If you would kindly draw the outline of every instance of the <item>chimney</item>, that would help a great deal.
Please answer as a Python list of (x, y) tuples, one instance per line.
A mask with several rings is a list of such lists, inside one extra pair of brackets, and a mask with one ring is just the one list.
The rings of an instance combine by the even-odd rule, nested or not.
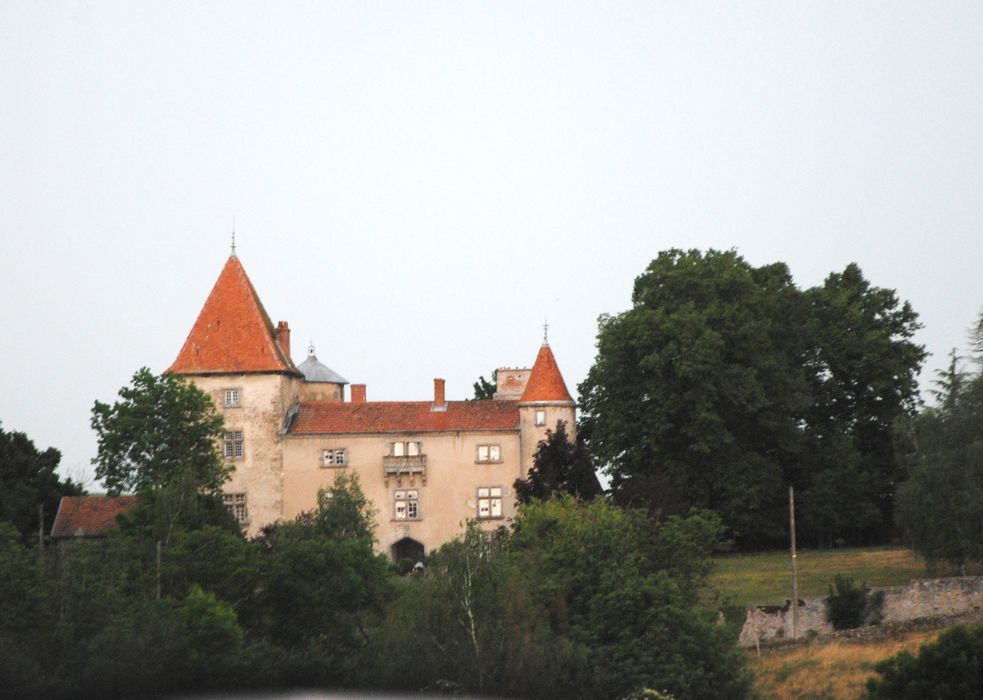
[(366, 403), (366, 384), (353, 384), (350, 386), (351, 394), (351, 403)]
[(286, 357), (287, 361), (292, 363), (290, 348), (290, 331), (288, 323), (285, 321), (279, 321), (275, 330), (274, 337)]
[(445, 391), (445, 380), (441, 378), (434, 378), (434, 398), (432, 410), (437, 411), (442, 411), (446, 410)]

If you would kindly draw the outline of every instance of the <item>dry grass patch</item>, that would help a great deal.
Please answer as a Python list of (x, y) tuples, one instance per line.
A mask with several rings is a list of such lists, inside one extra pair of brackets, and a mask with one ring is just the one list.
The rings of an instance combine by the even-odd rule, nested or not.
[(755, 685), (764, 700), (855, 700), (863, 692), (867, 678), (875, 675), (874, 667), (878, 662), (905, 650), (915, 653), (921, 645), (934, 641), (943, 630), (910, 632), (902, 638), (860, 642), (843, 641), (783, 648), (769, 651), (759, 658), (750, 656), (748, 666), (755, 676)]

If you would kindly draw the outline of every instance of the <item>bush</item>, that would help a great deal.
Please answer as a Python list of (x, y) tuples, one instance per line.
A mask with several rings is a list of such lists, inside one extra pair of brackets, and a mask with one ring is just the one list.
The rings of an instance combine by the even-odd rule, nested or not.
[(857, 628), (866, 624), (880, 624), (884, 595), (882, 591), (871, 593), (866, 584), (856, 585), (852, 579), (838, 574), (834, 578), (834, 585), (830, 587), (830, 594), (826, 599), (827, 618), (836, 630)]
[(983, 697), (983, 625), (978, 625), (970, 629), (960, 625), (943, 633), (935, 643), (922, 646), (917, 658), (906, 651), (879, 663), (875, 668), (882, 678), (872, 678), (867, 683), (866, 700), (920, 700), (925, 697), (940, 700), (958, 700)]

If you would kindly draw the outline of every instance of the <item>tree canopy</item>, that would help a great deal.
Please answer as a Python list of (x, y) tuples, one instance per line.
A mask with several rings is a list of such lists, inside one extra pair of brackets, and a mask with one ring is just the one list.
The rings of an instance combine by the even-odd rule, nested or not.
[(546, 500), (555, 494), (566, 493), (581, 499), (590, 499), (603, 492), (596, 475), (594, 461), (585, 442), (580, 435), (571, 442), (565, 421), (558, 421), (556, 428), (547, 430), (545, 439), (539, 442), (534, 457), (534, 463), (525, 479), (517, 479), (513, 484), (519, 503), (529, 503), (532, 499)]
[(599, 319), (597, 358), (580, 390), (584, 427), (590, 432), (592, 449), (609, 471), (615, 496), (623, 502), (642, 503), (664, 513), (681, 513), (694, 506), (716, 510), (742, 543), (763, 544), (781, 539), (786, 531), (784, 487), (794, 484), (803, 503), (803, 538), (820, 544), (838, 538), (860, 541), (889, 527), (897, 465), (891, 449), (891, 423), (899, 416), (914, 410), (915, 378), (925, 353), (910, 338), (918, 327), (915, 313), (891, 291), (869, 285), (855, 264), (829, 276), (822, 287), (801, 291), (782, 262), (755, 268), (733, 251), (669, 250), (661, 253), (636, 280), (630, 310)]
[(32, 440), (22, 432), (6, 432), (0, 426), (0, 521), (9, 521), (24, 537), (38, 533), (38, 506), (44, 505), (44, 530), (49, 533), (62, 496), (81, 495), (84, 490), (70, 479), (62, 481), (56, 472), (62, 455), (57, 449), (50, 447), (42, 451), (38, 450)]
[(211, 399), (193, 384), (174, 374), (154, 375), (145, 367), (134, 374), (130, 385), (119, 389), (119, 400), (111, 405), (96, 401), (92, 411), (92, 427), (98, 436), (98, 452), (93, 461), (96, 467), (96, 477), (103, 481), (110, 493), (155, 491), (180, 483), (190, 484), (194, 489), (215, 493), (228, 478), (231, 469), (220, 457), (218, 443), (224, 432), (222, 417), (215, 411)]

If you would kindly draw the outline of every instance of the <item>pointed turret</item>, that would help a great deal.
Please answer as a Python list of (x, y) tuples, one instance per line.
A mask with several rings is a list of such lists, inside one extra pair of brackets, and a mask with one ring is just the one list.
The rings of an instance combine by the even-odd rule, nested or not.
[(289, 329), (284, 321), (275, 329), (234, 250), (219, 276), (177, 358), (167, 371), (179, 374), (214, 374), (272, 372), (298, 374), (289, 356)]
[(519, 403), (574, 403), (572, 398), (568, 391), (548, 342), (544, 342), (539, 351)]

